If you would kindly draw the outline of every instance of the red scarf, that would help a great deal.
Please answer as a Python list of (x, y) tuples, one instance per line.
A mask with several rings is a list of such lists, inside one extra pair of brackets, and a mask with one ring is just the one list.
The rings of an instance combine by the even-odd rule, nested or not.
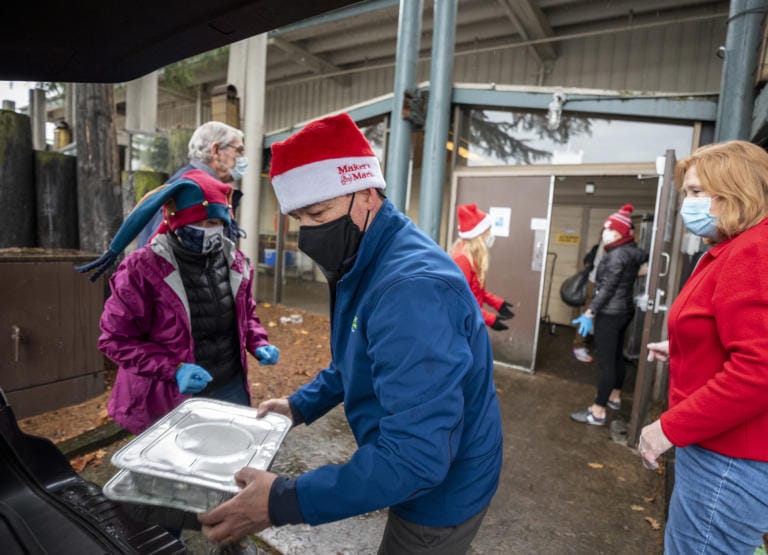
[(631, 235), (628, 235), (619, 239), (618, 239), (611, 243), (604, 245), (605, 250), (607, 251), (622, 245), (634, 242), (635, 238)]

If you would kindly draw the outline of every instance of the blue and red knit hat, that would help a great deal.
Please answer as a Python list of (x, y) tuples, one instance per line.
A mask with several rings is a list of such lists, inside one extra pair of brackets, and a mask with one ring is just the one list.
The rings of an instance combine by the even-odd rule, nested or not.
[(231, 221), (233, 188), (201, 170), (195, 169), (184, 173), (178, 178), (147, 193), (125, 219), (110, 243), (109, 248), (99, 259), (75, 268), (78, 272), (85, 273), (96, 270), (88, 279), (93, 282), (102, 275), (115, 261), (117, 257), (131, 242), (147, 224), (155, 213), (162, 207), (164, 218), (155, 235), (175, 230), (180, 227), (210, 218), (222, 219), (227, 226)]

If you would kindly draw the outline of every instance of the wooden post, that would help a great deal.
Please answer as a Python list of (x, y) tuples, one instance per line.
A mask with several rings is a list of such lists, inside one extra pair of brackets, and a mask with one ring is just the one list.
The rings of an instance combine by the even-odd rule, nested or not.
[(78, 249), (78, 223), (76, 169), (76, 160), (73, 156), (47, 151), (34, 151), (35, 189), (37, 201), (37, 239), (40, 247), (50, 248)]
[(8, 110), (1, 110), (0, 115), (0, 205), (3, 211), (3, 216), (0, 220), (0, 248), (11, 247), (34, 247), (36, 240), (35, 209), (35, 194), (33, 170), (33, 156), (30, 117)]
[(76, 119), (78, 123), (76, 130), (77, 154), (78, 216), (80, 249), (98, 253), (105, 251), (122, 221), (122, 207), (120, 178), (119, 174), (120, 168), (114, 120), (113, 86), (109, 84), (77, 83), (75, 87), (76, 93)]

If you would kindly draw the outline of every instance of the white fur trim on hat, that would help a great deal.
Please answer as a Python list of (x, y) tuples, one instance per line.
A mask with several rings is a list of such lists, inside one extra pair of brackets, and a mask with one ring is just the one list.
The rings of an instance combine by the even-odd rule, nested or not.
[(479, 236), (482, 234), (492, 226), (492, 219), (490, 215), (486, 215), (475, 227), (470, 230), (463, 232), (459, 231), (458, 236), (463, 239), (471, 239)]
[(282, 213), (286, 214), (303, 207), (372, 187), (384, 189), (386, 186), (378, 160), (374, 157), (348, 157), (322, 160), (294, 168), (272, 178), (273, 188), (278, 199)]

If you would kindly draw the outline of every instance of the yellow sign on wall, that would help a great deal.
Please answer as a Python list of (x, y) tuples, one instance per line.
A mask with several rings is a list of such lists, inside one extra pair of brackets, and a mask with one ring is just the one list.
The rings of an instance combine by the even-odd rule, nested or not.
[(556, 244), (571, 245), (578, 245), (580, 241), (580, 236), (577, 234), (561, 233), (557, 233), (555, 239)]

